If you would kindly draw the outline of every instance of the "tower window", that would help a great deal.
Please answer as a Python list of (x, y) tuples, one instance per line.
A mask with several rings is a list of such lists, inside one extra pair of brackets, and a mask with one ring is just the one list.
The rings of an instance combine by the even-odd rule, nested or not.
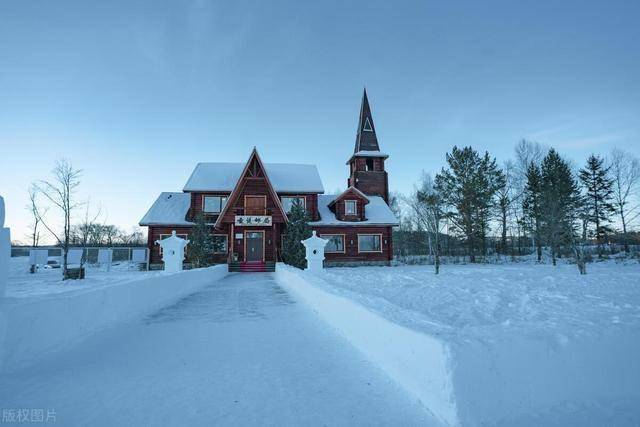
[(374, 159), (370, 158), (367, 158), (366, 161), (366, 171), (373, 171), (374, 169)]
[(373, 132), (373, 129), (370, 122), (368, 117), (367, 117), (364, 124), (363, 129), (365, 131)]

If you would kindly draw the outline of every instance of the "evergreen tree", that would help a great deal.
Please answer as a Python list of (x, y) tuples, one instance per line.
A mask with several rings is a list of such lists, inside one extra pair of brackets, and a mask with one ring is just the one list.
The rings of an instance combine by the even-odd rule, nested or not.
[(574, 225), (578, 214), (579, 202), (578, 185), (572, 174), (569, 164), (561, 158), (555, 150), (551, 149), (543, 160), (541, 167), (542, 183), (541, 211), (542, 215), (542, 227), (543, 234), (550, 247), (553, 265), (555, 265), (559, 250), (562, 245), (574, 245), (575, 235)]
[(535, 163), (531, 162), (526, 172), (526, 182), (523, 195), (523, 210), (526, 220), (526, 226), (532, 233), (534, 237), (538, 262), (540, 262), (542, 257), (542, 230), (541, 226), (542, 218), (542, 174), (539, 167)]
[(486, 236), (495, 202), (496, 191), (504, 185), (504, 176), (497, 166), (495, 158), (491, 159), (487, 152), (481, 157), (471, 146), (461, 149), (454, 147), (451, 153), (445, 156), (450, 169), (443, 169), (436, 177), (436, 189), (444, 198), (443, 202), (454, 209), (447, 214), (453, 225), (466, 239), (471, 262), (475, 262), (476, 250), (481, 249), (484, 255), (486, 251)]
[(213, 230), (211, 226), (207, 224), (203, 214), (199, 213), (196, 218), (195, 225), (189, 235), (190, 244), (188, 245), (187, 258), (194, 268), (207, 267), (211, 262), (211, 256), (214, 250)]
[(288, 216), (288, 225), (284, 237), (282, 258), (285, 263), (302, 269), (306, 267), (305, 248), (301, 241), (311, 237), (312, 231), (308, 223), (310, 219), (305, 208), (297, 199), (294, 203)]
[(584, 188), (585, 219), (587, 223), (587, 229), (589, 223), (594, 226), (593, 233), (599, 248), (599, 255), (602, 256), (601, 248), (607, 234), (612, 232), (611, 228), (607, 225), (611, 221), (611, 217), (615, 212), (612, 202), (613, 192), (613, 181), (609, 176), (609, 168), (604, 166), (604, 159), (598, 157), (592, 154), (587, 161), (586, 167), (579, 171), (579, 178)]

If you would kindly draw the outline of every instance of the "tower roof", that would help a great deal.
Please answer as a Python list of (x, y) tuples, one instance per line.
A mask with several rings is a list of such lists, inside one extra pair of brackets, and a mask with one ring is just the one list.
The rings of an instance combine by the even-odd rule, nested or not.
[(368, 99), (365, 87), (363, 94), (359, 119), (354, 153), (365, 151), (379, 151), (379, 147), (371, 111), (368, 100)]

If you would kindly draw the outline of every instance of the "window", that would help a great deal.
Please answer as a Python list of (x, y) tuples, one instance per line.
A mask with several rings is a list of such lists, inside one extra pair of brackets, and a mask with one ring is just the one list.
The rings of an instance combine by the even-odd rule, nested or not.
[(222, 254), (227, 253), (228, 247), (228, 236), (226, 235), (218, 234), (213, 236), (213, 253)]
[(358, 234), (358, 252), (382, 252), (381, 241), (381, 234)]
[(368, 116), (365, 121), (365, 123), (362, 130), (372, 132), (373, 130), (373, 129), (370, 122)]
[(345, 251), (344, 247), (345, 237), (342, 233), (338, 235), (321, 235), (320, 237), (329, 241), (325, 247), (325, 253), (344, 253)]
[(256, 195), (258, 196), (250, 195), (245, 195), (245, 207), (244, 215), (265, 215), (266, 205), (266, 196), (262, 195)]
[(373, 171), (374, 169), (374, 159), (372, 158), (367, 158), (366, 161), (366, 171)]
[(305, 207), (306, 209), (306, 198), (301, 196), (298, 196), (294, 197), (282, 197), (282, 204), (285, 211), (285, 213), (289, 213), (293, 207), (295, 203), (300, 203), (304, 209)]
[[(162, 240), (171, 236), (173, 234), (159, 234), (159, 239), (157, 240)], [(183, 239), (188, 239), (188, 234), (178, 234), (177, 232), (176, 236)], [(159, 249), (159, 254), (162, 255), (162, 247), (158, 245), (157, 245)], [(185, 255), (187, 252), (187, 247), (185, 247)]]
[(357, 204), (355, 200), (346, 200), (345, 203), (345, 215), (357, 215)]
[(213, 213), (217, 214), (221, 212), (225, 205), (227, 201), (227, 196), (203, 196), (203, 212), (208, 213)]

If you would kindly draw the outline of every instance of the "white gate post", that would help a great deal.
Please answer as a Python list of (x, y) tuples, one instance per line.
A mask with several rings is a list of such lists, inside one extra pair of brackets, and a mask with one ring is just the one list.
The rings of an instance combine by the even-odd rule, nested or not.
[(5, 215), (5, 210), (4, 199), (0, 195), (0, 371), (2, 367), (4, 345), (4, 341), (6, 333), (7, 323), (7, 317), (4, 306), (5, 302), (4, 301), (8, 277), (8, 273), (11, 254), (10, 237), (10, 229), (4, 227)]
[(4, 199), (0, 195), (0, 307), (2, 304), (1, 302), (4, 297), (8, 276), (9, 265), (11, 253), (10, 238), (10, 229), (4, 227), (5, 215), (5, 210)]
[(307, 266), (306, 270), (313, 271), (321, 271), (323, 268), (323, 262), (325, 258), (324, 251), (326, 245), (328, 241), (317, 236), (314, 229), (311, 237), (300, 242), (305, 246)]

